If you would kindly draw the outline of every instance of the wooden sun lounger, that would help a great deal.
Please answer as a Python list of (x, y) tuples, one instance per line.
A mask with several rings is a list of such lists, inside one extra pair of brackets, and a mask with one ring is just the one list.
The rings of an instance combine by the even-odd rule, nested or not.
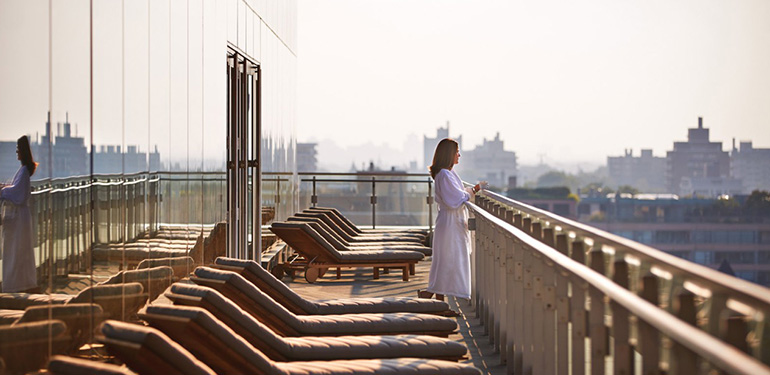
[(341, 228), (352, 235), (367, 235), (371, 234), (382, 235), (407, 235), (425, 239), (429, 233), (427, 229), (410, 228), (406, 229), (379, 229), (369, 228), (365, 229), (361, 228), (356, 225), (335, 208), (323, 207), (313, 207), (303, 210), (303, 212), (320, 212), (325, 213)]
[(125, 367), (112, 364), (98, 362), (90, 360), (59, 355), (55, 355), (50, 360), (48, 364), (48, 374), (51, 375), (134, 375), (136, 374)]
[[(97, 337), (100, 342), (104, 343), (109, 353), (116, 356), (132, 370), (143, 375), (217, 375), (214, 371), (205, 364), (197, 359), (184, 348), (170, 339), (163, 333), (155, 329), (134, 324), (111, 320), (106, 320), (99, 329), (101, 336)], [(221, 351), (228, 352), (227, 348), (216, 348)]]
[(106, 318), (101, 307), (97, 304), (83, 303), (77, 304), (56, 305), (42, 306), (32, 306), (26, 309), (20, 318), (10, 326), (17, 326), (21, 324), (33, 322), (44, 322), (50, 319), (55, 319), (65, 323), (67, 335), (70, 339), (66, 352), (74, 352), (83, 345), (90, 342), (94, 328)]
[(271, 230), (290, 246), (294, 250), (302, 255), (304, 259), (286, 266), (305, 270), (305, 277), (308, 282), (314, 282), (321, 273), (320, 269), (326, 269), (337, 266), (339, 279), (339, 268), (346, 267), (373, 267), (374, 279), (379, 279), (379, 268), (401, 268), (403, 281), (408, 281), (410, 272), (418, 261), (425, 257), (421, 252), (396, 250), (392, 251), (374, 250), (366, 250), (350, 252), (341, 252), (337, 250), (317, 232), (313, 228), (314, 223), (282, 222), (274, 222), (271, 226)]
[[(147, 307), (140, 314), (144, 320), (167, 334), (177, 342), (177, 335), (185, 335), (201, 327), (205, 329), (217, 324), (222, 324), (244, 339), (271, 359), (277, 361), (297, 361), (320, 360), (356, 359), (411, 357), (439, 359), (458, 361), (463, 358), (468, 351), (463, 344), (446, 339), (430, 336), (405, 335), (401, 336), (343, 336), (335, 337), (325, 336), (291, 337), (285, 338), (278, 335), (216, 291), (210, 288), (186, 284), (175, 284), (167, 295), (173, 301), (182, 300), (189, 306), (152, 305)], [(188, 304), (197, 304), (193, 308)]]
[(255, 261), (220, 257), (215, 260), (213, 267), (238, 273), (276, 301), (293, 313), (299, 315), (314, 315), (335, 314), (408, 312), (444, 315), (450, 315), (449, 305), (445, 302), (433, 299), (426, 299), (402, 297), (394, 298), (353, 298), (329, 300), (311, 300), (303, 298), (269, 272), (263, 268)]
[(183, 362), (189, 370), (186, 374), (211, 374), (215, 372), (221, 374), (290, 375), (390, 375), (400, 374), (421, 375), (480, 375), (481, 371), (469, 365), (446, 361), (416, 358), (379, 359), (294, 362), (274, 362), (242, 338), (213, 319), (202, 325), (197, 324), (192, 328), (177, 336), (178, 343), (173, 341), (166, 335), (154, 328), (111, 321), (105, 322), (102, 327), (105, 343), (110, 351), (119, 357), (133, 369), (141, 373), (171, 375), (180, 374), (178, 362)]
[(168, 266), (172, 268), (174, 276), (179, 279), (186, 277), (192, 272), (195, 267), (195, 262), (191, 256), (181, 256), (179, 257), (171, 257), (147, 259), (141, 261), (136, 268), (137, 270), (151, 268), (161, 266)]
[(331, 336), (354, 335), (411, 334), (430, 335), (446, 337), (457, 329), (457, 322), (453, 319), (427, 314), (401, 313), (377, 314), (313, 315), (297, 315), (290, 312), (237, 273), (205, 267), (200, 267), (195, 270), (195, 276), (190, 278), (196, 284), (210, 287), (218, 291), (277, 333), (286, 336)]
[(390, 242), (379, 241), (367, 242), (360, 242), (350, 243), (340, 236), (321, 219), (314, 217), (298, 217), (294, 216), (288, 218), (287, 221), (292, 222), (300, 222), (313, 223), (318, 224), (313, 228), (326, 240), (339, 251), (381, 250), (403, 250), (418, 251), (427, 256), (432, 255), (432, 249), (417, 242), (396, 242), (398, 241)]
[(76, 295), (58, 294), (0, 293), (0, 309), (6, 309), (23, 310), (30, 306), (49, 305), (61, 305), (79, 303), (95, 303), (101, 306), (107, 318), (126, 320), (132, 318), (142, 305), (147, 301), (148, 297), (140, 283), (132, 283), (102, 285), (98, 284), (85, 288)]
[(72, 340), (68, 333), (66, 324), (60, 320), (46, 320), (42, 321), (16, 324), (11, 326), (0, 326), (0, 358), (5, 364), (5, 371), (9, 374), (22, 374), (42, 368), (48, 359), (50, 349), (50, 354), (63, 354), (69, 349)]
[(417, 244), (422, 244), (425, 240), (424, 236), (420, 236), (396, 234), (352, 234), (346, 231), (337, 224), (327, 213), (317, 212), (301, 212), (294, 215), (296, 217), (317, 218), (323, 221), (339, 235), (347, 241), (351, 243), (366, 242), (409, 242)]
[(155, 267), (134, 270), (120, 271), (99, 285), (125, 284), (123, 283), (137, 282), (141, 284), (148, 295), (150, 302), (154, 300), (170, 286), (171, 284), (177, 280), (174, 276), (174, 272), (172, 268), (168, 266), (159, 266)]

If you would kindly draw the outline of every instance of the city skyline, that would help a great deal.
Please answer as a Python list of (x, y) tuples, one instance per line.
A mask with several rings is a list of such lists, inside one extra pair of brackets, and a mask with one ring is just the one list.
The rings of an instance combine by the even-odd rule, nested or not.
[(606, 155), (622, 155), (624, 149), (652, 149), (655, 155), (665, 155), (673, 140), (683, 140), (699, 116), (712, 131), (712, 138), (726, 142), (752, 140), (756, 147), (770, 147), (770, 92), (770, 39), (770, 2), (686, 1), (675, 4), (661, 1), (615, 3), (606, 1), (513, 3), (501, 1), (479, 1), (470, 5), (463, 1), (379, 2), (299, 0), (298, 141), (333, 139), (341, 148), (371, 142), (399, 148), (400, 141), (411, 132), (421, 137), (450, 120), (453, 133), (463, 134), (465, 145), (476, 145), (498, 132), (524, 164), (536, 164), (543, 153), (555, 161), (602, 163)]

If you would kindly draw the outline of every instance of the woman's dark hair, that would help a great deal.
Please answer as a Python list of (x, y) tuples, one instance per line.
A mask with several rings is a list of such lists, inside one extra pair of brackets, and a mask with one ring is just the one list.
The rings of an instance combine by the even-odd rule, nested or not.
[(450, 138), (445, 138), (440, 141), (436, 147), (433, 158), (432, 164), (429, 168), (431, 177), (435, 178), (441, 169), (446, 169), (451, 170), (454, 165), (455, 158), (459, 147), (458, 143), (454, 140)]
[(34, 174), (38, 164), (33, 159), (30, 146), (29, 139), (25, 134), (17, 140), (17, 145), (19, 152), (20, 158), (22, 165), (26, 166), (31, 177)]

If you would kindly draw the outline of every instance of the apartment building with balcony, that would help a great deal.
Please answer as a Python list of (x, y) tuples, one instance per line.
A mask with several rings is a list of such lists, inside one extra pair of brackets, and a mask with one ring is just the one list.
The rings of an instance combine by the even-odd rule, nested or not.
[(740, 142), (738, 149), (733, 144), (733, 149), (730, 155), (731, 159), (730, 169), (733, 177), (742, 181), (742, 193), (749, 194), (755, 190), (763, 190), (770, 191), (770, 149), (766, 148), (754, 148), (751, 141)]
[(730, 157), (728, 151), (723, 151), (721, 142), (712, 142), (709, 137), (709, 129), (703, 127), (703, 117), (698, 117), (698, 127), (688, 129), (688, 140), (684, 142), (675, 142), (672, 150), (667, 152), (666, 182), (667, 192), (683, 196), (699, 195), (707, 197), (714, 197), (725, 194), (730, 195), (740, 194), (742, 190), (741, 182), (730, 175)]
[(666, 187), (665, 182), (666, 162), (666, 158), (654, 156), (651, 149), (642, 149), (640, 156), (633, 156), (633, 150), (629, 149), (625, 151), (623, 156), (608, 156), (607, 161), (608, 173), (609, 177), (616, 187), (623, 186), (631, 186), (643, 192), (650, 193), (661, 193), (665, 191)]
[(716, 269), (725, 261), (729, 262), (737, 277), (770, 287), (770, 216), (770, 212), (754, 216), (745, 207), (748, 196), (740, 196), (730, 201), (702, 198), (682, 198), (672, 195), (639, 194), (634, 196), (626, 194), (611, 194), (605, 197), (583, 197), (578, 206), (579, 221), (693, 262)]

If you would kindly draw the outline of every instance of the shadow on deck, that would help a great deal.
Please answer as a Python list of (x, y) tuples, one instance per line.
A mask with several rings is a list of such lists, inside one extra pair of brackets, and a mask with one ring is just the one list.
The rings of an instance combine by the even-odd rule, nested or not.
[[(401, 281), (401, 272), (393, 271), (388, 274), (381, 274), (380, 280), (372, 280), (372, 269), (343, 269), (342, 278), (337, 280), (332, 269), (314, 284), (308, 284), (300, 273), (293, 279), (287, 276), (283, 280), (295, 291), (304, 297), (312, 299), (330, 299), (356, 297), (408, 297), (417, 296), (417, 289), (423, 289), (427, 286), (430, 264), (430, 260), (418, 262), (416, 269), (416, 274), (407, 282)], [(459, 329), (458, 334), (452, 335), (450, 339), (465, 343), (468, 348), (470, 359), (464, 362), (474, 365), (488, 375), (500, 375), (505, 374), (506, 366), (499, 363), (499, 356), (495, 353), (488, 336), (484, 334), (484, 328), (476, 317), (474, 309), (467, 301), (450, 298), (449, 302), (452, 309), (461, 311), (463, 316), (457, 318)]]

